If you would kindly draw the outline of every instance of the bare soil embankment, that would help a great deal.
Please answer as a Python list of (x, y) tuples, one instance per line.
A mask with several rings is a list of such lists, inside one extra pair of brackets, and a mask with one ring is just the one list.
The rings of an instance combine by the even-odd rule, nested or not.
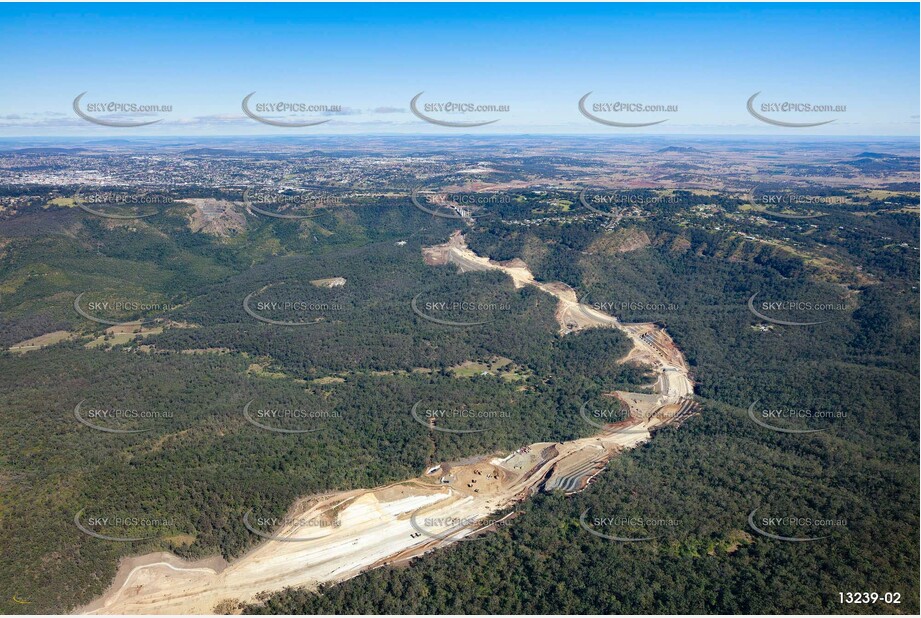
[(229, 565), (218, 559), (188, 563), (169, 554), (159, 553), (124, 560), (109, 590), (79, 613), (116, 614), (208, 614), (223, 601), (254, 602), (260, 594), (290, 587), (316, 588), (319, 584), (343, 581), (371, 568), (404, 561), (442, 546), (470, 539), (472, 535), (499, 525), (494, 516), (542, 489), (571, 493), (582, 490), (615, 454), (647, 441), (653, 430), (693, 413), (693, 387), (684, 358), (664, 331), (653, 325), (622, 324), (613, 316), (579, 304), (574, 291), (563, 283), (537, 281), (524, 262), (497, 263), (473, 253), (458, 232), (445, 244), (424, 249), (426, 264), (456, 264), (462, 272), (473, 270), (500, 270), (510, 276), (518, 288), (531, 284), (559, 299), (557, 314), (562, 334), (589, 328), (616, 328), (628, 335), (635, 345), (628, 358), (650, 365), (658, 376), (653, 394), (617, 393), (631, 407), (631, 419), (602, 427), (596, 435), (567, 442), (543, 442), (525, 446), (504, 457), (490, 455), (441, 466), (417, 478), (374, 489), (340, 492), (300, 500), (285, 523), (269, 534), (272, 538)]

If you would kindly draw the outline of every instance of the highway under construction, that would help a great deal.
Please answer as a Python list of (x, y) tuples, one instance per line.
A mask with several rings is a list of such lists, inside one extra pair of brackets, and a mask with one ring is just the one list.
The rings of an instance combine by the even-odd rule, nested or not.
[(219, 604), (255, 602), (262, 593), (343, 581), (371, 568), (401, 562), (453, 543), (475, 540), (514, 514), (513, 507), (538, 491), (561, 491), (568, 494), (583, 490), (614, 455), (645, 442), (657, 428), (680, 421), (695, 413), (692, 384), (684, 357), (664, 330), (653, 324), (622, 324), (616, 317), (580, 304), (573, 289), (559, 282), (537, 282), (524, 262), (498, 263), (474, 254), (458, 231), (445, 244), (423, 249), (425, 262), (431, 265), (455, 264), (463, 272), (474, 270), (498, 270), (510, 276), (516, 287), (534, 286), (558, 299), (557, 317), (562, 335), (589, 328), (617, 328), (629, 337), (634, 347), (625, 360), (650, 366), (657, 378), (651, 393), (614, 392), (610, 394), (629, 409), (628, 419), (612, 424), (598, 423), (595, 435), (571, 441), (531, 443), (505, 455), (491, 455), (432, 466), (418, 477), (387, 486), (305, 497), (294, 505), (284, 523), (262, 544), (230, 564), (218, 558), (192, 564), (165, 552), (123, 560), (115, 580), (106, 593), (77, 613), (116, 614), (210, 614)]

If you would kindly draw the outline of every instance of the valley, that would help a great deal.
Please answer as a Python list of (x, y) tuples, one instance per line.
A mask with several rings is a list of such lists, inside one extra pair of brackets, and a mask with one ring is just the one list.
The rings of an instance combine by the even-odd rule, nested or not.
[(648, 364), (658, 377), (654, 395), (617, 393), (617, 398), (631, 406), (629, 420), (605, 425), (596, 435), (574, 441), (533, 443), (504, 456), (486, 456), (459, 463), (441, 463), (418, 478), (370, 490), (355, 490), (301, 499), (267, 541), (235, 561), (214, 566), (187, 563), (174, 556), (160, 553), (124, 560), (112, 586), (101, 598), (77, 611), (88, 614), (209, 614), (218, 607), (252, 603), (263, 593), (291, 587), (310, 587), (346, 580), (372, 568), (403, 561), (453, 543), (472, 540), (502, 522), (491, 518), (541, 490), (559, 490), (569, 493), (583, 490), (613, 455), (648, 441), (655, 430), (693, 415), (693, 385), (683, 356), (673, 345), (668, 349), (651, 344), (656, 325), (624, 325), (614, 316), (580, 305), (573, 290), (564, 284), (538, 282), (523, 261), (503, 265), (473, 253), (458, 230), (446, 244), (422, 249), (428, 265), (456, 264), (461, 274), (471, 270), (497, 270), (510, 276), (518, 288), (529, 284), (557, 298), (561, 333), (569, 334), (588, 328), (618, 328), (633, 341), (632, 361)]

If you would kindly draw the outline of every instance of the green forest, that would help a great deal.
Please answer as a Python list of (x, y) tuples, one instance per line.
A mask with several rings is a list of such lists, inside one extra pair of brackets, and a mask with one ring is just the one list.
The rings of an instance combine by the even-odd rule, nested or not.
[[(445, 241), (460, 224), (428, 216), (399, 199), (378, 199), (329, 211), (310, 221), (259, 220), (237, 235), (219, 239), (188, 231), (182, 201), (147, 219), (112, 225), (74, 209), (50, 207), (0, 221), (0, 342), (4, 347), (57, 329), (75, 333), (72, 339), (24, 354), (0, 352), (0, 612), (67, 612), (99, 595), (111, 581), (121, 557), (162, 550), (192, 559), (217, 554), (231, 560), (260, 542), (241, 522), (248, 509), (280, 518), (298, 497), (334, 490), (370, 487), (416, 476), (429, 465), (479, 454), (504, 453), (536, 441), (574, 439), (594, 431), (578, 417), (579, 406), (615, 389), (644, 390), (652, 379), (643, 368), (616, 362), (631, 349), (626, 336), (609, 329), (559, 336), (554, 298), (490, 272), (457, 274), (455, 266), (426, 266), (420, 248)], [(917, 217), (898, 214), (856, 218), (845, 209), (831, 210), (801, 237), (805, 248), (834, 246), (839, 267), (724, 231), (674, 223), (676, 216), (701, 202), (690, 194), (647, 217), (608, 230), (600, 217), (528, 227), (507, 223), (534, 211), (533, 195), (512, 201), (464, 229), (471, 248), (496, 260), (523, 258), (539, 280), (566, 282), (583, 299), (617, 304), (620, 319), (663, 324), (690, 362), (700, 413), (680, 426), (659, 430), (648, 444), (620, 455), (579, 495), (540, 494), (519, 504), (520, 515), (479, 542), (462, 542), (397, 568), (381, 568), (319, 591), (290, 590), (268, 596), (245, 613), (918, 613), (919, 603), (918, 262), (898, 250), (898, 243), (917, 238)], [(170, 307), (164, 311), (105, 314), (114, 320), (149, 319), (163, 330), (108, 346), (90, 346), (107, 328), (74, 312), (74, 299), (85, 291), (90, 299), (121, 298)], [(746, 520), (753, 510), (847, 520), (824, 540), (789, 544), (755, 534)], [(752, 294), (840, 304), (821, 325), (765, 327), (746, 305)], [(503, 410), (482, 433), (429, 432), (409, 414), (417, 401)], [(634, 515), (675, 521), (651, 541), (622, 544), (588, 534), (579, 524), (584, 512), (609, 516)], [(87, 517), (140, 516), (159, 521), (143, 542), (108, 542), (82, 534), (73, 523), (78, 511)], [(458, 328), (423, 320), (411, 307), (416, 298), (494, 305), (477, 326)], [(324, 412), (298, 427), (318, 430), (286, 435), (257, 428), (242, 413), (248, 403)], [(828, 417), (776, 421), (785, 428), (823, 430), (806, 434), (774, 432), (751, 421), (747, 408), (756, 401), (775, 408), (800, 408), (826, 412)], [(120, 433), (93, 430), (75, 418), (75, 406), (142, 410), (139, 416), (97, 422)], [(496, 357), (509, 358), (520, 375), (459, 377), (452, 367)], [(840, 605), (839, 592), (900, 592), (901, 605)], [(272, 320), (313, 322), (302, 326), (279, 326), (255, 319), (243, 306), (248, 294), (269, 306), (259, 314)], [(883, 232), (894, 238), (892, 251), (868, 250), (868, 239)], [(340, 276), (347, 284), (329, 289), (310, 282)], [(276, 308), (297, 301), (320, 307), (301, 312)], [(103, 526), (105, 535), (132, 536), (121, 526)], [(469, 314), (447, 313), (445, 319), (465, 321)], [(881, 273), (869, 283), (859, 269)], [(727, 197), (721, 203), (730, 211), (740, 205)]]

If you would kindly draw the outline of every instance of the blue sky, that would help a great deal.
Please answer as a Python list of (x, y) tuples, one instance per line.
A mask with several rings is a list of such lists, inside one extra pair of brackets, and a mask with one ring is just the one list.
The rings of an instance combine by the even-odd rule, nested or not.
[[(919, 6), (915, 4), (305, 4), (85, 4), (1, 4), (0, 9), (0, 75), (0, 136), (277, 135), (380, 133), (516, 133), (820, 135), (919, 135)], [(245, 117), (240, 100), (254, 90), (253, 104), (278, 101), (342, 106), (342, 113), (259, 114), (280, 121), (331, 120), (315, 127), (278, 128)], [(86, 90), (82, 104), (116, 102), (172, 106), (172, 112), (148, 114), (89, 114), (105, 120), (163, 120), (156, 125), (128, 128), (102, 126), (80, 119), (71, 108), (75, 97)], [(421, 120), (409, 111), (410, 99), (423, 90), (419, 104), (449, 102), (509, 106), (505, 112), (454, 114), (432, 111), (425, 115), (445, 121), (499, 121), (475, 128), (447, 128)], [(847, 106), (835, 112), (798, 113), (767, 109), (764, 116), (789, 122), (836, 121), (811, 128), (781, 127), (757, 120), (745, 108), (749, 96), (760, 91), (755, 105), (787, 102)], [(668, 121), (643, 128), (611, 127), (588, 119), (578, 111), (578, 99), (592, 91), (586, 104), (597, 117), (619, 122)], [(666, 112), (609, 111), (592, 105), (617, 102), (665, 106)]]

